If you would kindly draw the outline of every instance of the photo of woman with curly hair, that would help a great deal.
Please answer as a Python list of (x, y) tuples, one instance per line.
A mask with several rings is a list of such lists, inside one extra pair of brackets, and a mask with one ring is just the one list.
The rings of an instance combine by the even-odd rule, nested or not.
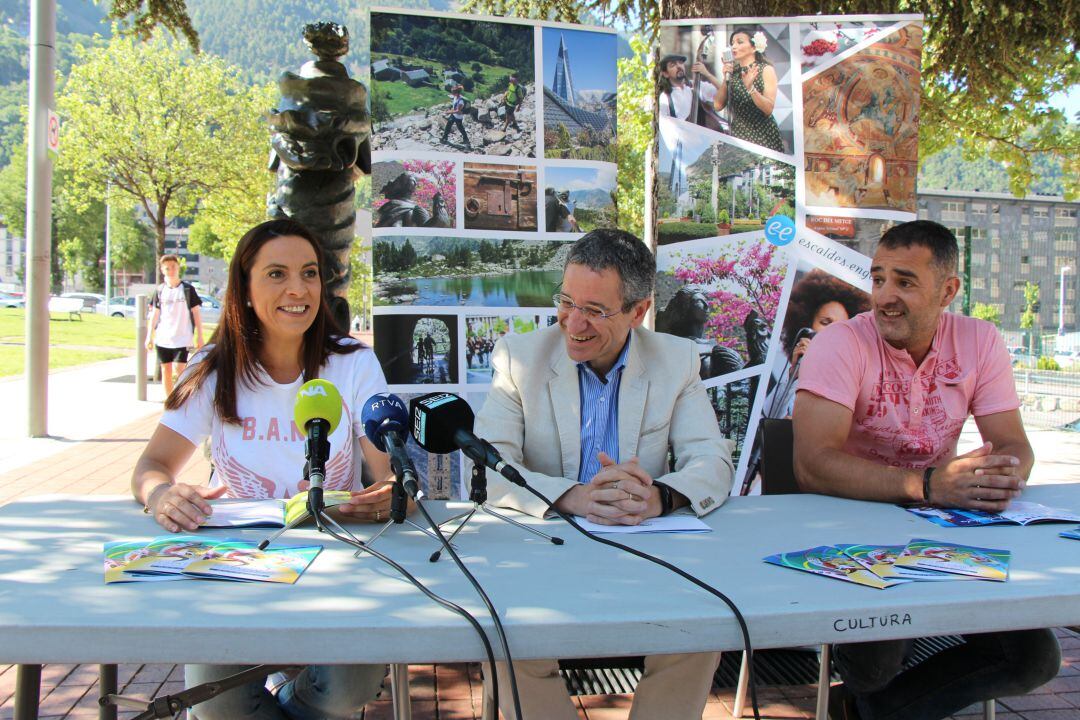
[(717, 112), (729, 107), (731, 120), (730, 135), (781, 153), (786, 152), (779, 127), (773, 115), (777, 99), (778, 75), (773, 65), (764, 55), (768, 39), (761, 29), (754, 27), (738, 27), (728, 36), (732, 60), (723, 63), (724, 81), (719, 86), (713, 100)]
[(790, 417), (797, 388), (798, 371), (802, 358), (815, 335), (830, 324), (847, 320), (855, 315), (870, 310), (869, 294), (820, 269), (813, 269), (798, 278), (792, 289), (781, 333), (781, 341), (787, 368), (774, 375), (775, 386), (766, 401), (765, 417)]

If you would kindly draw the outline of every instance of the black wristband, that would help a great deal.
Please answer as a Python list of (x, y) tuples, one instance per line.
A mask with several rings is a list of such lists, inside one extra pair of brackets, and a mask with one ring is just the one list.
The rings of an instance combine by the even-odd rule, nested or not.
[(932, 473), (937, 469), (931, 466), (924, 469), (923, 478), (923, 500), (927, 505), (931, 505), (930, 494), (930, 484)]
[(653, 482), (659, 491), (659, 495), (661, 504), (661, 516), (669, 515), (674, 509), (674, 499), (672, 489), (666, 484), (659, 482)]

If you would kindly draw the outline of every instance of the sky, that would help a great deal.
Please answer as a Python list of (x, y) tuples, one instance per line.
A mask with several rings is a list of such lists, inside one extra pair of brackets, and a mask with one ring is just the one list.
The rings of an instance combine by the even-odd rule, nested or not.
[(543, 28), (543, 71), (544, 85), (550, 89), (553, 83), (558, 50), (561, 36), (565, 39), (571, 62), (571, 73), (576, 91), (589, 90), (616, 91), (616, 67), (617, 51), (615, 34), (567, 30), (559, 28)]
[(572, 191), (598, 189), (610, 190), (616, 187), (616, 168), (613, 164), (603, 168), (546, 166), (545, 171), (545, 182), (548, 186)]

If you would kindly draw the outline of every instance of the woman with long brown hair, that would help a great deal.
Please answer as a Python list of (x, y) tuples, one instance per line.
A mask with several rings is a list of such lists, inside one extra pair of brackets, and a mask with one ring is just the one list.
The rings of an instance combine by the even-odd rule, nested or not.
[[(306, 489), (303, 433), (291, 420), (297, 391), (305, 381), (318, 377), (332, 382), (343, 396), (342, 420), (330, 437), (331, 455), (326, 465), (325, 488), (352, 491), (351, 501), (335, 510), (360, 520), (379, 521), (388, 518), (393, 479), (388, 460), (363, 434), (359, 408), (371, 395), (387, 390), (384, 375), (371, 349), (339, 332), (329, 312), (321, 250), (313, 234), (302, 225), (288, 218), (265, 222), (248, 231), (238, 244), (229, 268), (229, 280), (220, 324), (205, 349), (196, 355), (168, 399), (159, 425), (135, 467), (131, 485), (134, 496), (163, 528), (171, 532), (196, 530), (212, 510), (209, 500), (220, 497), (287, 498)], [(309, 666), (272, 696), (261, 681), (239, 687), (198, 706), (200, 720), (276, 720), (350, 717), (377, 693), (386, 669), (381, 666)], [(209, 486), (180, 483), (175, 479), (198, 445), (210, 437), (214, 472)], [(188, 665), (188, 685), (199, 684), (239, 672), (243, 666)], [(359, 480), (361, 458), (375, 484), (364, 489)]]

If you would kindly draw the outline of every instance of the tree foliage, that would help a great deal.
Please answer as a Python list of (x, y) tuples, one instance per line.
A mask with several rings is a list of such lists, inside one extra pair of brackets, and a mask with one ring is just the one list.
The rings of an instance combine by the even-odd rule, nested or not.
[(617, 140), (616, 151), (618, 171), (615, 201), (617, 225), (641, 238), (644, 233), (646, 151), (654, 133), (652, 115), (653, 87), (652, 74), (648, 64), (651, 54), (647, 38), (642, 35), (634, 35), (630, 41), (632, 56), (618, 60)]
[[(101, 262), (105, 254), (105, 204), (101, 201), (83, 202), (73, 195), (69, 172), (59, 171), (53, 175), (52, 229), (51, 233), (52, 285), (54, 290), (59, 290), (65, 277), (71, 279), (80, 275), (87, 289), (98, 290), (104, 287), (104, 268)], [(115, 269), (145, 270), (155, 265), (151, 232), (136, 218), (132, 204), (113, 204), (111, 215), (112, 234), (110, 239), (111, 260)], [(0, 172), (0, 216), (14, 235), (24, 235), (26, 214), (26, 146), (24, 142), (16, 150), (10, 164)]]
[(182, 35), (187, 41), (193, 51), (197, 53), (200, 48), (199, 36), (194, 28), (186, 6), (186, 0), (113, 0), (109, 17), (119, 22), (122, 29), (134, 34), (144, 41), (151, 39), (157, 27), (162, 27), (175, 37)]
[(975, 303), (971, 311), (971, 316), (977, 318), (985, 320), (992, 323), (996, 326), (1000, 327), (1001, 321), (1001, 316), (1000, 312), (996, 306), (984, 303)]
[(220, 237), (230, 238), (238, 227), (247, 227), (264, 218), (263, 201), (272, 179), (265, 170), (266, 134), (263, 116), (272, 96), (267, 88), (251, 88), (241, 82), (236, 71), (218, 60), (204, 55), (194, 57), (159, 36), (144, 42), (117, 35), (105, 48), (85, 49), (58, 99), (59, 112), (64, 118), (61, 145), (80, 150), (61, 153), (57, 168), (70, 172), (74, 190), (87, 202), (102, 199), (107, 183), (136, 202), (150, 220), (157, 235), (157, 253), (164, 252), (165, 226), (173, 216), (192, 216), (197, 209), (210, 218), (203, 221)]

